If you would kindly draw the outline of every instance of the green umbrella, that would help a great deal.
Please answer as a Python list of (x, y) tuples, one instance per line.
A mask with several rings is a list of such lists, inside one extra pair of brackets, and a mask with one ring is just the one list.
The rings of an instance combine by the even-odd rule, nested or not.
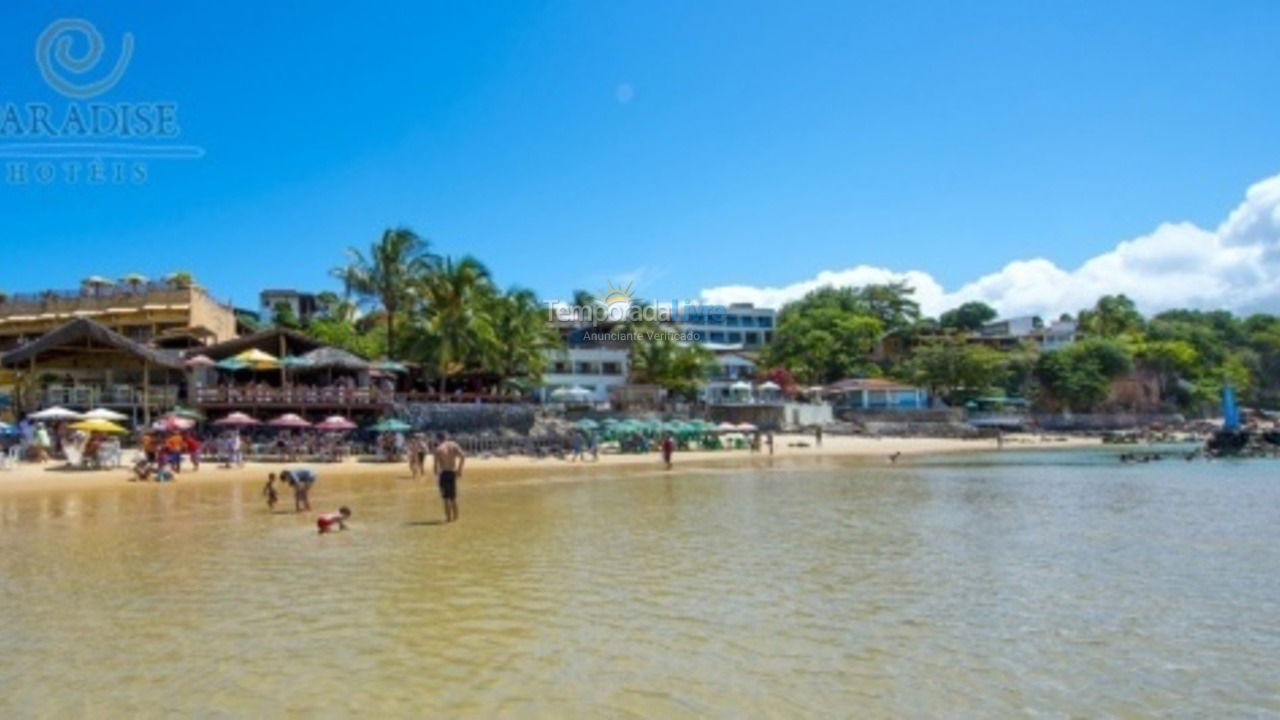
[(593, 430), (600, 426), (596, 421), (589, 418), (583, 418), (576, 422), (577, 427), (583, 430)]
[(298, 356), (285, 356), (279, 361), (281, 366), (287, 368), (309, 367), (313, 365), (312, 361), (306, 358)]
[(400, 420), (390, 418), (382, 420), (375, 424), (369, 427), (369, 429), (378, 432), (404, 432), (412, 429), (412, 426)]
[(373, 368), (387, 372), (404, 373), (408, 371), (407, 366), (397, 361), (389, 360), (381, 360), (373, 364)]
[(175, 408), (167, 414), (196, 420), (204, 420), (204, 415), (198, 410), (180, 406), (175, 406)]

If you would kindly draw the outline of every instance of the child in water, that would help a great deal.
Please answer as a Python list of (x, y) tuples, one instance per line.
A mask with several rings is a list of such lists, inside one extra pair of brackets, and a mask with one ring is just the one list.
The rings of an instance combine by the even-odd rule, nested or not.
[(276, 477), (275, 473), (270, 473), (267, 481), (263, 488), (262, 494), (266, 499), (269, 510), (273, 511), (275, 506), (278, 501), (278, 493), (274, 485), (276, 481)]
[(335, 524), (339, 530), (346, 530), (345, 520), (349, 519), (351, 515), (351, 511), (347, 506), (343, 506), (335, 513), (324, 514), (317, 517), (318, 534), (324, 534), (333, 530)]

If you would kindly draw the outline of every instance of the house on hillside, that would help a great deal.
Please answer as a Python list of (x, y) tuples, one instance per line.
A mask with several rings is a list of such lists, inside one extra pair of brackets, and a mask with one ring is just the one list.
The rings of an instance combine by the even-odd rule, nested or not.
[(833, 402), (836, 409), (875, 410), (912, 410), (927, 409), (929, 405), (928, 392), (922, 388), (886, 378), (848, 378), (823, 387), (822, 395)]

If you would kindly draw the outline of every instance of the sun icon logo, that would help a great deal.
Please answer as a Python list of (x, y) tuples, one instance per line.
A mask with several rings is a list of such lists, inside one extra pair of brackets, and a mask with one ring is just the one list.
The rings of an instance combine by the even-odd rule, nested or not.
[(615, 287), (609, 280), (607, 289), (594, 296), (608, 307), (617, 304), (631, 303), (633, 299), (632, 294), (632, 286), (633, 282), (628, 282), (625, 287)]

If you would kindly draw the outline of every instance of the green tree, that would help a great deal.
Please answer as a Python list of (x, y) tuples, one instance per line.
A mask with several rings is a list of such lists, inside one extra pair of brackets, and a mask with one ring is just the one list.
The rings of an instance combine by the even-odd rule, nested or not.
[(428, 361), (438, 371), (441, 391), (445, 390), (447, 379), (468, 368), (480, 366), (486, 349), (494, 347), (498, 343), (490, 312), (495, 291), (488, 269), (474, 257), (466, 256), (458, 260), (444, 258), (415, 279), (413, 286), (416, 297), (424, 303), (425, 321), (417, 327), (418, 337), (417, 347), (424, 351)]
[(714, 354), (700, 345), (678, 343), (669, 333), (660, 331), (639, 331), (631, 349), (631, 376), (633, 382), (658, 385), (666, 389), (670, 394), (691, 400), (696, 399), (698, 391), (715, 368)]
[(984, 324), (993, 320), (998, 316), (996, 310), (985, 303), (978, 301), (971, 301), (943, 313), (939, 318), (939, 324), (942, 329), (973, 331), (980, 329)]
[(1122, 344), (1108, 340), (1092, 339), (1075, 343), (1068, 347), (1042, 354), (1036, 364), (1035, 373), (1040, 386), (1050, 394), (1050, 400), (1061, 406), (1077, 412), (1086, 412), (1098, 409), (1108, 395), (1112, 381), (1132, 370), (1132, 358)]
[(534, 383), (538, 382), (545, 371), (548, 351), (561, 345), (560, 337), (546, 321), (546, 311), (531, 290), (514, 288), (492, 298), (490, 311), (493, 342), (487, 353), (489, 366), (505, 379), (524, 378)]
[(386, 328), (388, 357), (396, 357), (399, 349), (394, 325), (400, 314), (411, 302), (411, 290), (415, 280), (430, 270), (436, 263), (436, 258), (428, 252), (429, 243), (411, 230), (403, 228), (386, 229), (380, 239), (371, 245), (367, 255), (356, 248), (348, 248), (348, 263), (333, 270), (331, 274), (342, 279), (344, 286), (367, 302), (375, 302), (383, 309)]
[(294, 312), (292, 306), (287, 302), (282, 301), (276, 303), (273, 308), (271, 321), (273, 326), (291, 329), (297, 329), (301, 328), (302, 324), (297, 316)]
[(932, 394), (943, 398), (948, 404), (957, 405), (978, 396), (1003, 383), (1007, 374), (1005, 359), (1001, 353), (985, 346), (967, 343), (959, 340), (949, 340), (922, 345), (916, 348), (906, 368), (909, 377), (918, 384), (930, 390)]
[(1078, 317), (1079, 326), (1085, 333), (1098, 338), (1115, 338), (1126, 334), (1141, 333), (1144, 328), (1144, 321), (1132, 300), (1122, 294), (1108, 295), (1101, 297), (1092, 309), (1081, 310)]

